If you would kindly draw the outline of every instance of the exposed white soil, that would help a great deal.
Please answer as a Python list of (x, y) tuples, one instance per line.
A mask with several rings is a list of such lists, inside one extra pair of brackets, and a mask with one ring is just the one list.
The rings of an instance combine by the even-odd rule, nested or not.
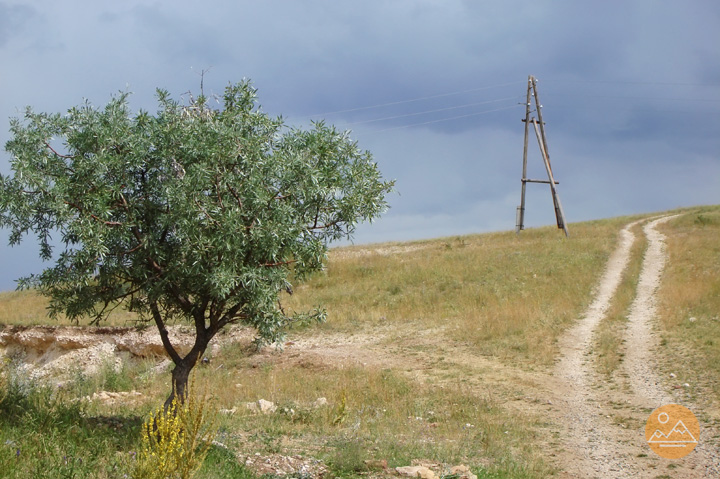
[[(16, 360), (31, 378), (61, 377), (67, 374), (79, 371), (92, 376), (108, 364), (121, 366), (122, 361), (132, 358), (148, 358), (162, 361), (168, 359), (156, 328), (106, 327), (88, 328), (84, 327), (48, 326), (34, 327), (14, 326), (0, 329), (0, 359), (5, 356)], [(185, 326), (169, 326), (168, 330), (172, 343), (181, 354), (188, 352), (192, 346), (193, 337), (191, 329)], [(230, 341), (252, 338), (252, 332), (246, 329), (237, 328), (216, 337), (215, 345)]]

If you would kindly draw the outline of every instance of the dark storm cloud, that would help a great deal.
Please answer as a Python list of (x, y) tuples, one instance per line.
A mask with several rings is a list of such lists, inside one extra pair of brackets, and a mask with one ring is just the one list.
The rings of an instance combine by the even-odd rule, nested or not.
[[(153, 57), (158, 59), (164, 64), (173, 64), (179, 59), (199, 67), (204, 63), (208, 66), (232, 59), (230, 46), (218, 37), (217, 27), (202, 15), (194, 16), (194, 10), (186, 11), (164, 7), (156, 4), (134, 6), (131, 12), (133, 34), (143, 39), (143, 44), (151, 53)], [(192, 22), (188, 22), (188, 15), (192, 15)]]
[(36, 10), (31, 7), (25, 5), (9, 4), (2, 2), (0, 5), (0, 49), (12, 38), (24, 29), (30, 20), (38, 16)]
[[(0, 60), (5, 68), (0, 80), (6, 95), (0, 96), (0, 144), (8, 140), (8, 118), (28, 103), (40, 111), (63, 111), (87, 98), (100, 107), (118, 90), (131, 91), (131, 107), (155, 111), (155, 87), (167, 88), (176, 99), (189, 90), (198, 91), (203, 70), (205, 94), (221, 94), (226, 85), (248, 76), (259, 90), (259, 102), (269, 114), (285, 116), (290, 125), (302, 126), (323, 118), (342, 129), (351, 129), (360, 146), (370, 150), (386, 176), (397, 179), (398, 194), (390, 195), (391, 211), (377, 223), (360, 227), (356, 237), (359, 242), (411, 239), (512, 228), (519, 198), (526, 82), (529, 74), (537, 76), (552, 160), (569, 222), (720, 201), (720, 120), (716, 113), (720, 100), (720, 4), (714, 0), (663, 2), (648, 0), (592, 2), (575, 1), (383, 0), (347, 1), (295, 0), (193, 2), (185, 0), (106, 2), (79, 0), (70, 6), (48, 0), (0, 3)], [(0, 289), (11, 287), (10, 279), (38, 270), (27, 247), (13, 251), (1, 247), (0, 262), (9, 265)], [(528, 192), (528, 227), (554, 222), (547, 185), (534, 185)], [(545, 175), (534, 136), (530, 138), (530, 165), (533, 176)], [(7, 157), (0, 157), (0, 170), (7, 174)]]

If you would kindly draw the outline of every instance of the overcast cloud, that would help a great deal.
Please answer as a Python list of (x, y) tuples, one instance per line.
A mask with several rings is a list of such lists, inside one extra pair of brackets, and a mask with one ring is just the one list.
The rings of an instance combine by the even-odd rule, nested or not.
[[(715, 0), (667, 1), (492, 1), (430, 0), (296, 1), (179, 0), (106, 2), (95, 0), (0, 0), (0, 144), (8, 140), (9, 119), (28, 105), (39, 111), (62, 112), (86, 99), (101, 107), (116, 91), (132, 91), (132, 108), (155, 110), (154, 88), (162, 86), (178, 98), (190, 89), (197, 93), (203, 69), (205, 93), (221, 93), (226, 83), (252, 78), (264, 110), (298, 127), (320, 118), (351, 131), (362, 147), (371, 151), (386, 177), (396, 179), (398, 193), (390, 196), (391, 210), (378, 222), (358, 228), (356, 243), (426, 238), (514, 228), (515, 210), (519, 202), (525, 92), (528, 74), (537, 76), (553, 166), (568, 222), (663, 210), (683, 206), (720, 203), (720, 3)], [(13, 289), (14, 279), (42, 269), (32, 237), (11, 250), (3, 233), (0, 248), (0, 290)], [(528, 227), (554, 223), (551, 198), (546, 185), (529, 185), (526, 221)], [(531, 142), (531, 176), (544, 176), (536, 144)], [(0, 172), (10, 174), (8, 153), (0, 152)]]

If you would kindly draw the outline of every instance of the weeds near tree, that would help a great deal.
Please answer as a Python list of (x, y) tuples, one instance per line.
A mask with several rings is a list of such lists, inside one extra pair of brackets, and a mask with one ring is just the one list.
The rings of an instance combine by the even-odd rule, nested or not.
[(152, 479), (191, 479), (202, 465), (215, 437), (214, 421), (216, 416), (213, 409), (208, 407), (208, 399), (206, 393), (199, 398), (194, 395), (191, 390), (182, 401), (176, 396), (168, 409), (161, 407), (153, 414), (151, 413), (143, 425), (141, 435), (141, 448), (137, 456), (137, 463), (132, 475), (133, 478)]

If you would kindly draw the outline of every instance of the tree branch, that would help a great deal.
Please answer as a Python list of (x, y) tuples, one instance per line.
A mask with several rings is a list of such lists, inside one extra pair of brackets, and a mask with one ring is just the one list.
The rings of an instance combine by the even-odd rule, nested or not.
[(235, 198), (240, 208), (243, 208), (243, 204), (241, 199), (235, 190), (235, 189), (228, 185), (228, 189), (233, 197)]
[(289, 261), (273, 262), (274, 263), (269, 262), (265, 263), (261, 263), (260, 266), (267, 267), (274, 267), (292, 264), (297, 262), (297, 260), (287, 260)]
[(49, 149), (57, 156), (64, 159), (71, 159), (75, 157), (74, 155), (64, 155), (57, 152), (48, 142), (44, 142), (44, 143), (48, 149)]
[(308, 229), (313, 230), (315, 230), (326, 229), (336, 225), (342, 221), (340, 219), (333, 221), (332, 221), (323, 225), (317, 225), (317, 217), (313, 226)]
[(114, 221), (109, 221), (103, 220), (96, 215), (91, 213), (87, 213), (84, 209), (77, 205), (68, 201), (64, 201), (65, 204), (74, 208), (80, 212), (80, 213), (87, 214), (93, 219), (106, 225), (107, 226), (121, 226), (125, 223)]
[(222, 198), (221, 189), (217, 176), (216, 176), (214, 181), (216, 194), (218, 199), (218, 203), (221, 209), (224, 211), (225, 209), (224, 203)]
[(218, 320), (215, 326), (211, 326), (211, 331), (213, 331), (213, 334), (224, 327), (226, 325), (230, 323), (238, 320), (248, 318), (244, 315), (239, 315), (238, 317), (238, 313), (242, 308), (245, 303), (237, 303), (236, 305), (227, 310), (225, 314)]
[(154, 320), (159, 332), (163, 346), (168, 354), (176, 365), (181, 364), (182, 359), (173, 346), (170, 341), (167, 330), (156, 302), (150, 302), (150, 309)]
[(195, 204), (204, 214), (207, 218), (217, 226), (220, 226), (220, 223), (211, 216), (200, 204), (195, 197), (193, 200)]

